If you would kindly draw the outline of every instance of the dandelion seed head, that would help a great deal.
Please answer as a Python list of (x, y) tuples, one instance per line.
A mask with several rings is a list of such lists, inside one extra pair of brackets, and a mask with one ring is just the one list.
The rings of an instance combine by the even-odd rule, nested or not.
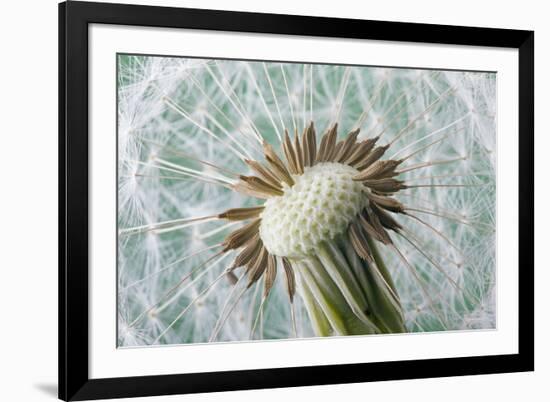
[(351, 179), (359, 172), (355, 168), (337, 163), (323, 163), (305, 169), (304, 175), (295, 176), (295, 185), (286, 188), (283, 196), (269, 199), (265, 204), (265, 208), (261, 215), (262, 221), (260, 228), (260, 235), (268, 251), (276, 256), (298, 258), (314, 254), (320, 243), (330, 240), (343, 233), (350, 223), (365, 205), (363, 193), (367, 190), (362, 184)]
[[(119, 177), (119, 228), (125, 228), (196, 216), (216, 214), (228, 208), (261, 206), (265, 202), (230, 190), (225, 187), (157, 167), (161, 159), (198, 172), (203, 177), (223, 177), (227, 174), (172, 152), (182, 151), (240, 174), (253, 174), (228, 144), (249, 159), (262, 160), (261, 139), (272, 144), (281, 157), (281, 145), (276, 132), (300, 130), (312, 119), (321, 132), (338, 118), (342, 140), (354, 128), (361, 127), (358, 142), (380, 135), (382, 144), (394, 140), (389, 155), (406, 148), (398, 157), (423, 149), (408, 159), (406, 165), (457, 159), (454, 163), (433, 165), (401, 174), (398, 178), (414, 184), (434, 185), (462, 183), (481, 187), (446, 188), (426, 187), (400, 190), (400, 202), (440, 214), (416, 213), (424, 225), (405, 215), (394, 218), (438, 265), (438, 269), (407, 241), (392, 233), (393, 240), (415, 271), (411, 271), (387, 244), (379, 248), (400, 298), (407, 331), (492, 328), (496, 321), (494, 258), (496, 131), (496, 77), (488, 73), (380, 68), (202, 60), (170, 57), (121, 56), (119, 63), (118, 122)], [(226, 227), (227, 222), (211, 221), (175, 230), (143, 233), (132, 237), (119, 236), (118, 278), (120, 291), (119, 298), (119, 346), (152, 344), (162, 334), (159, 343), (205, 342), (219, 325), (217, 341), (247, 340), (258, 315), (255, 338), (282, 338), (313, 335), (313, 328), (303, 298), (294, 297), (295, 333), (292, 324), (284, 275), (280, 269), (260, 315), (264, 277), (241, 294), (247, 283), (246, 278), (234, 285), (222, 277), (210, 292), (205, 292), (227, 268), (231, 259), (210, 259), (219, 251), (216, 247), (182, 260), (188, 254), (219, 244), (242, 223)], [(135, 321), (148, 308), (161, 300), (164, 308), (156, 308)], [(182, 110), (168, 107), (166, 99), (172, 99)], [(162, 300), (170, 288), (177, 287), (174, 295)], [(426, 293), (413, 273), (418, 272)], [(173, 320), (190, 305), (180, 320)], [(441, 143), (426, 146), (441, 138)], [(220, 139), (213, 138), (205, 129)]]

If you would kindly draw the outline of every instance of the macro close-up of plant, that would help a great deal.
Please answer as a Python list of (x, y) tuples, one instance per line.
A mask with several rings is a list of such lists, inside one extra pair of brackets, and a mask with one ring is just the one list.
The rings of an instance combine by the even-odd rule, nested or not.
[(496, 73), (400, 68), (207, 59), (120, 54), (117, 59), (118, 173), (118, 347), (154, 345), (486, 329), (496, 328), (495, 291)]

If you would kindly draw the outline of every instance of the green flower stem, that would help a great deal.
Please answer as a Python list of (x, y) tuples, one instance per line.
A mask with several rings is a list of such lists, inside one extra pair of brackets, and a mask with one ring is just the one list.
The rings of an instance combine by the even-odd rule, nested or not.
[(295, 264), (296, 268), (297, 289), (304, 303), (312, 324), (314, 332), (318, 336), (330, 336), (335, 335), (331, 325), (326, 316), (312, 294), (307, 282), (305, 282), (302, 278), (301, 272), (302, 268), (299, 264)]
[(357, 256), (350, 243), (341, 238), (331, 243), (323, 244), (318, 250), (318, 255), (293, 261), (297, 278), (297, 291), (304, 301), (305, 306), (312, 323), (316, 336), (345, 335), (355, 335), (404, 332), (406, 329), (403, 322), (403, 315), (390, 274), (374, 244), (372, 255), (376, 255), (374, 264), (368, 264)]
[[(374, 242), (369, 241), (369, 246), (372, 242), (371, 252), (376, 256), (374, 263), (369, 264), (359, 258), (350, 243), (344, 243), (343, 246), (346, 256), (358, 278), (365, 293), (369, 304), (369, 316), (380, 329), (382, 333), (400, 333), (406, 331), (402, 310), (399, 300), (393, 286), (393, 282), (385, 265), (378, 251)], [(386, 276), (381, 273), (386, 272)], [(389, 278), (389, 284), (387, 279), (385, 278)]]
[(348, 335), (348, 331), (346, 327), (344, 317), (339, 311), (341, 308), (345, 308), (345, 300), (340, 296), (332, 291), (331, 285), (321, 280), (318, 280), (319, 276), (318, 275), (314, 276), (309, 268), (308, 263), (304, 261), (300, 265), (299, 269), (303, 282), (307, 284), (314, 298), (326, 317), (335, 333), (341, 335)]
[(370, 235), (367, 235), (367, 240), (377, 267), (379, 271), (382, 275), (389, 286), (392, 289), (393, 293), (397, 295), (397, 291), (394, 282), (388, 269), (378, 249), (376, 242), (372, 239)]

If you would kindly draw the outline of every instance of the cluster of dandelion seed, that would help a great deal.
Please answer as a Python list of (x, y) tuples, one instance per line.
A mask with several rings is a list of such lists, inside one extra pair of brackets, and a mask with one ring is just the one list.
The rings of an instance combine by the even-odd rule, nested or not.
[(233, 280), (225, 273), (237, 253), (216, 254), (216, 247), (242, 223), (206, 219), (230, 208), (259, 206), (259, 200), (231, 191), (220, 167), (229, 172), (250, 173), (242, 159), (262, 160), (262, 153), (257, 141), (258, 133), (277, 148), (284, 129), (300, 131), (313, 120), (320, 132), (337, 121), (342, 135), (360, 127), (359, 140), (379, 135), (387, 142), (394, 141), (388, 156), (397, 158), (411, 155), (409, 166), (427, 166), (402, 173), (402, 178), (414, 185), (404, 191), (401, 200), (413, 208), (423, 223), (410, 219), (399, 219), (408, 237), (394, 236), (395, 243), (415, 270), (404, 269), (402, 258), (382, 248), (382, 253), (399, 293), (408, 331), (434, 331), (495, 327), (495, 263), (494, 259), (495, 195), (495, 75), (487, 73), (218, 60), (120, 55), (118, 62), (118, 228), (118, 345), (124, 346), (260, 339), (308, 337), (314, 333), (302, 300), (297, 296), (291, 310), (283, 275), (278, 275), (267, 300), (262, 297), (262, 285), (259, 281), (245, 291), (246, 283)]

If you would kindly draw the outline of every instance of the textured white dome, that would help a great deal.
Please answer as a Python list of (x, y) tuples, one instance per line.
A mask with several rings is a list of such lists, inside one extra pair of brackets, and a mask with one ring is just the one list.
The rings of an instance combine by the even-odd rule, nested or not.
[(352, 167), (337, 163), (323, 163), (310, 167), (306, 167), (304, 174), (293, 177), (295, 182), (294, 186), (285, 188), (284, 195), (268, 199), (265, 204), (265, 208), (261, 215), (260, 235), (265, 247), (271, 254), (288, 257), (298, 258), (312, 255), (321, 242), (332, 239), (346, 230), (349, 224), (364, 207), (365, 201), (364, 192), (368, 190), (359, 182), (353, 181), (352, 177), (359, 172)]

